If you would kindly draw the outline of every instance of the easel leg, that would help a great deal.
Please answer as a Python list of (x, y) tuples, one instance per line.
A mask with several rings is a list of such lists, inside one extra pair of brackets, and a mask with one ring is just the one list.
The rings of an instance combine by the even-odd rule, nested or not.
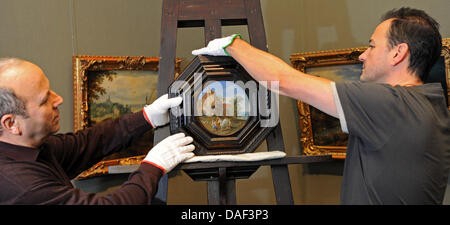
[[(274, 188), (276, 199), (278, 205), (292, 205), (294, 204), (291, 186), (289, 174), (288, 167), (287, 165), (272, 165), (271, 168)], [(268, 147), (268, 151), (280, 150), (284, 151), (284, 147), (282, 133), (280, 124), (278, 124), (274, 129), (268, 136), (266, 140)]]
[(288, 166), (286, 165), (272, 165), (271, 168), (274, 187), (275, 194), (277, 203), (279, 205), (293, 205), (293, 199), (290, 180), (289, 175)]
[(213, 180), (207, 181), (208, 203), (210, 205), (235, 205), (236, 203), (235, 179), (227, 179), (226, 172), (226, 168), (219, 168), (219, 177)]
[(208, 205), (220, 205), (219, 188), (219, 181), (217, 180), (210, 180), (212, 181), (207, 181)]
[[(156, 205), (157, 204), (167, 204), (168, 181), (168, 176), (166, 173), (161, 179), (158, 185), (158, 189), (157, 192), (154, 197), (158, 199), (159, 200), (154, 201)], [(155, 131), (154, 134), (154, 143), (158, 143), (165, 138), (171, 135), (168, 127), (162, 127), (162, 128)]]

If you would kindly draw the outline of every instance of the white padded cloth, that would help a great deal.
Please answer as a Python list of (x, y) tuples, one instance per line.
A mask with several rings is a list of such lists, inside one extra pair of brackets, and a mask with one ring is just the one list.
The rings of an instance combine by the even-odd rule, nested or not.
[(185, 161), (184, 162), (184, 163), (205, 162), (227, 161), (257, 161), (273, 159), (282, 158), (286, 156), (286, 153), (281, 151), (270, 151), (272, 152), (267, 152), (247, 153), (231, 155), (215, 155), (199, 156), (195, 156)]

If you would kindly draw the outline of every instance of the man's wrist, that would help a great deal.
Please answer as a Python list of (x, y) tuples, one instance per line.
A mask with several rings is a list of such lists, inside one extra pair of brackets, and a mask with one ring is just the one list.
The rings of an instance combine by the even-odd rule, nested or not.
[(143, 115), (145, 119), (148, 123), (149, 124), (150, 124), (152, 128), (156, 128), (156, 126), (155, 126), (151, 123), (150, 119), (145, 110), (145, 106), (142, 111), (143, 113)]
[(233, 44), (235, 40), (236, 39), (240, 39), (243, 37), (239, 34), (234, 34), (231, 39), (230, 43), (227, 45), (223, 47), (223, 49), (226, 55), (231, 56), (227, 50), (227, 48)]
[(144, 163), (151, 165), (161, 170), (164, 175), (166, 171), (165, 168), (164, 168), (161, 166), (153, 162), (146, 160), (141, 161), (141, 164)]

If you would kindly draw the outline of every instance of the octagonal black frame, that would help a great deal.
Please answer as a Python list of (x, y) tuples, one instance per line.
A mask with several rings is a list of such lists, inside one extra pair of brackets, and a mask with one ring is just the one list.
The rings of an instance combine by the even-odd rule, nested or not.
[[(221, 56), (206, 56), (200, 55), (195, 57), (182, 73), (181, 73), (169, 87), (169, 98), (180, 96), (183, 98), (183, 102), (180, 106), (170, 109), (170, 130), (171, 134), (182, 132), (194, 138), (195, 155), (210, 155), (233, 154), (253, 152), (265, 139), (270, 132), (272, 131), (273, 127), (261, 127), (261, 120), (268, 119), (271, 115), (267, 111), (262, 114), (263, 110), (270, 110), (271, 92), (261, 85), (250, 76), (244, 68), (231, 57)], [(208, 81), (243, 81), (234, 84), (244, 84), (252, 80), (258, 91), (249, 91), (249, 88), (242, 87), (250, 100), (256, 100), (257, 102), (250, 102), (250, 114), (246, 123), (240, 130), (233, 134), (225, 136), (221, 136), (211, 133), (204, 128), (197, 119), (195, 113), (195, 100), (203, 88), (205, 88)]]

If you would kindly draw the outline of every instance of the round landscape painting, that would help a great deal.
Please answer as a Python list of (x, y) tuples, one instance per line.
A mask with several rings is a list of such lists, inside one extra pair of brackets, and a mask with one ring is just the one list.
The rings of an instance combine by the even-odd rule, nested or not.
[(215, 135), (222, 136), (227, 136), (232, 135), (241, 130), (245, 126), (250, 114), (250, 105), (248, 96), (242, 88), (231, 81), (214, 81), (206, 84), (199, 95), (196, 100), (197, 119), (204, 128), (209, 132)]

